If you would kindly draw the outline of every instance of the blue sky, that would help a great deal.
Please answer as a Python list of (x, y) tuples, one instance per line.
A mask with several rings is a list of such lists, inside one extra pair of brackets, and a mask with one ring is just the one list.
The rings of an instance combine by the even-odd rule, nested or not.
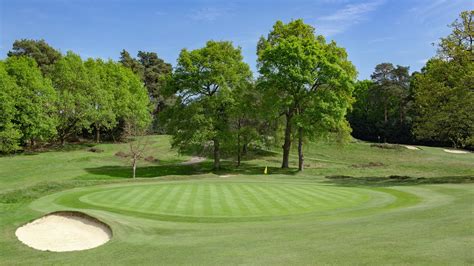
[(383, 62), (390, 62), (401, 65), (410, 66), (412, 71), (419, 70), (427, 59), (435, 54), (436, 48), (430, 45), (451, 32), (447, 26), (455, 19), (462, 10), (474, 9), (474, 0), (329, 0), (309, 1), (305, 0), (225, 1), (153, 1), (109, 0), (98, 1), (80, 0), (0, 0), (0, 58), (4, 58), (14, 40), (22, 38), (44, 39), (54, 47), (64, 52), (71, 50), (85, 57), (95, 57), (117, 59), (121, 50), (126, 48), (133, 56), (140, 50), (157, 52), (160, 57), (174, 65), (181, 48), (195, 49), (203, 46), (207, 40), (229, 40), (242, 48), (245, 61), (256, 71), (256, 44), (260, 36), (268, 33), (277, 19), (287, 22), (292, 19), (303, 18), (305, 22), (315, 26), (317, 34), (323, 34), (330, 40), (334, 40), (348, 51), (349, 57), (359, 71), (359, 79), (369, 78), (376, 64)]

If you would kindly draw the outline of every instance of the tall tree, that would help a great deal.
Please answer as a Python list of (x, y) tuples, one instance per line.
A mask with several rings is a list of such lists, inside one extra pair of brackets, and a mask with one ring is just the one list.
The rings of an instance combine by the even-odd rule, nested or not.
[(70, 51), (56, 63), (52, 72), (52, 78), (53, 84), (58, 93), (58, 100), (57, 104), (58, 116), (58, 137), (63, 145), (67, 138), (73, 134), (77, 133), (84, 129), (89, 129), (91, 124), (91, 117), (94, 109), (91, 88), (90, 82), (86, 68), (80, 56)]
[(262, 96), (256, 88), (254, 83), (248, 82), (235, 87), (232, 91), (232, 95), (234, 102), (231, 107), (230, 116), (231, 130), (235, 136), (231, 139), (229, 145), (235, 147), (235, 152), (237, 159), (237, 166), (240, 166), (243, 155), (247, 153), (247, 148), (250, 143), (258, 138), (259, 134), (258, 130), (262, 123), (262, 117), (261, 108)]
[(257, 48), (259, 72), (262, 76), (261, 80), (268, 95), (273, 96), (271, 100), (278, 113), (285, 116), (285, 128), (283, 150), (282, 168), (288, 168), (293, 127), (296, 126), (298, 137), (298, 151), (299, 159), (298, 168), (302, 171), (304, 166), (303, 147), (303, 140), (305, 136), (312, 137), (334, 130), (347, 133), (350, 129), (345, 121), (344, 116), (352, 101), (353, 82), (356, 76), (356, 70), (352, 64), (347, 58), (347, 54), (344, 49), (337, 46), (335, 42), (327, 43), (322, 35), (315, 35), (314, 28), (299, 19), (286, 24), (278, 20), (266, 38), (261, 37)]
[(86, 71), (89, 85), (90, 97), (91, 101), (90, 102), (90, 122), (93, 126), (95, 133), (95, 139), (98, 144), (100, 141), (100, 134), (101, 130), (108, 130), (112, 128), (116, 125), (116, 115), (113, 108), (114, 100), (114, 88), (112, 87), (112, 83), (106, 71), (106, 65), (102, 60), (98, 59), (96, 60), (89, 58), (84, 64)]
[(4, 62), (0, 61), (0, 131), (0, 153), (9, 153), (20, 149), (20, 142), (22, 135), (15, 122), (15, 118), (17, 115), (17, 111), (15, 107), (18, 97), (19, 89), (14, 80), (10, 77), (6, 71)]
[(167, 63), (163, 60), (154, 52), (149, 52), (139, 51), (136, 59), (132, 57), (125, 49), (121, 53), (120, 61), (125, 67), (129, 68), (141, 78), (147, 88), (149, 96), (153, 106), (152, 113), (154, 117), (154, 128), (159, 130), (162, 129), (158, 124), (158, 119), (159, 115), (167, 106), (172, 105), (174, 98), (170, 94), (168, 98), (164, 96), (165, 94), (164, 90), (167, 82), (172, 72), (172, 68), (171, 64)]
[(457, 20), (451, 25), (453, 32), (445, 38), (441, 39), (439, 46), (438, 56), (428, 61), (427, 65), (423, 68), (420, 74), (416, 75), (414, 80), (415, 100), (417, 108), (417, 116), (414, 127), (414, 134), (420, 140), (450, 143), (455, 147), (474, 146), (474, 54), (472, 48), (472, 41), (474, 37), (474, 11), (463, 11), (460, 16), (461, 21)]
[(374, 71), (371, 76), (373, 84), (368, 92), (373, 106), (373, 110), (380, 109), (381, 115), (373, 114), (376, 118), (375, 122), (372, 126), (377, 128), (378, 138), (381, 135), (384, 142), (389, 141), (405, 142), (410, 140), (410, 125), (411, 121), (406, 117), (408, 111), (411, 104), (409, 67), (406, 67), (397, 65), (396, 67), (391, 63), (381, 63), (376, 66)]
[(19, 56), (27, 56), (33, 58), (37, 64), (40, 68), (43, 75), (51, 74), (53, 67), (54, 63), (58, 61), (61, 57), (61, 53), (52, 47), (43, 40), (22, 39), (14, 41), (12, 50), (8, 52), (8, 57)]
[(124, 48), (120, 54), (121, 55), (119, 61), (123, 66), (130, 69), (142, 79), (143, 79), (144, 71), (144, 66), (137, 59), (132, 57)]
[(35, 61), (31, 58), (24, 56), (20, 57), (10, 57), (5, 62), (5, 68), (10, 77), (15, 81), (18, 91), (15, 96), (15, 105), (16, 111), (15, 122), (22, 133), (22, 144), (30, 143), (32, 146), (38, 141), (47, 140), (56, 135), (56, 114), (55, 103), (57, 99), (57, 95), (52, 85), (50, 80), (43, 77)]
[(215, 169), (220, 169), (221, 151), (221, 146), (231, 135), (229, 125), (230, 111), (233, 104), (232, 90), (244, 83), (248, 83), (251, 78), (251, 73), (248, 65), (244, 63), (240, 48), (234, 48), (231, 42), (224, 42), (208, 41), (205, 47), (190, 51), (183, 49), (179, 55), (177, 67), (173, 77), (172, 92), (179, 96), (172, 111), (173, 117), (170, 123), (170, 128), (173, 134), (173, 145), (182, 150), (199, 147), (201, 148), (212, 143)]
[(150, 52), (138, 51), (138, 60), (143, 67), (143, 79), (145, 86), (148, 90), (150, 97), (151, 101), (155, 107), (154, 110), (154, 114), (158, 113), (164, 108), (166, 104), (166, 100), (163, 96), (163, 92), (162, 91), (165, 85), (166, 77), (171, 74), (172, 69), (171, 64), (164, 62), (155, 52)]

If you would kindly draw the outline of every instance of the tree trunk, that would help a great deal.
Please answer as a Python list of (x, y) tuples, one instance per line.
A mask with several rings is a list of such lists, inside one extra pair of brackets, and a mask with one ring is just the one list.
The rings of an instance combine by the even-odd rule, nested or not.
[(99, 127), (96, 123), (95, 128), (96, 133), (95, 140), (96, 138), (96, 143), (99, 143), (100, 141), (100, 125)]
[(134, 180), (136, 177), (136, 170), (137, 162), (136, 158), (133, 158), (132, 172), (132, 176)]
[(242, 147), (242, 155), (246, 155), (248, 151), (248, 144), (246, 143), (244, 143)]
[(304, 128), (300, 127), (298, 129), (298, 159), (299, 157), (298, 165), (298, 169), (299, 171), (303, 171), (304, 167), (304, 163), (303, 146), (303, 129)]
[(237, 166), (238, 168), (241, 164), (241, 138), (240, 134), (241, 126), (241, 122), (239, 118), (238, 122), (238, 126), (237, 141)]
[(388, 117), (388, 109), (386, 101), (384, 104), (384, 126), (383, 133), (384, 143), (388, 142), (387, 141), (386, 132), (387, 134)]
[(214, 139), (214, 170), (219, 170), (220, 168), (220, 148), (218, 139)]
[(291, 130), (292, 132), (291, 124), (291, 120), (293, 115), (291, 111), (286, 114), (286, 123), (285, 134), (284, 143), (282, 147), (283, 149), (283, 155), (282, 164), (281, 168), (289, 168), (289, 157), (291, 145)]

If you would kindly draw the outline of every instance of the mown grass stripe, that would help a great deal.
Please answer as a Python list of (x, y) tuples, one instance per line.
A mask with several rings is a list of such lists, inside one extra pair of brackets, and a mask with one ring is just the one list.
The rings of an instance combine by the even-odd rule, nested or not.
[(177, 190), (179, 190), (179, 185), (172, 184), (174, 185), (170, 185), (171, 188), (169, 192), (161, 199), (162, 203), (159, 208), (161, 212), (167, 213), (167, 209), (170, 204), (174, 204), (172, 202)]
[(177, 188), (173, 195), (170, 198), (169, 203), (166, 209), (167, 214), (168, 213), (172, 213), (177, 211), (176, 210), (178, 203), (181, 199), (184, 193), (186, 185), (188, 184), (182, 184), (178, 185), (175, 185)]
[(163, 208), (164, 201), (169, 194), (170, 194), (174, 187), (173, 185), (166, 185), (164, 190), (160, 193), (160, 197), (157, 199), (156, 204), (152, 205), (156, 211), (157, 213), (162, 212)]
[(212, 184), (207, 183), (203, 185), (204, 189), (203, 190), (203, 207), (204, 213), (203, 211), (204, 216), (212, 216), (214, 212), (213, 207), (211, 196), (210, 187)]
[(143, 201), (141, 200), (145, 200), (146, 201), (150, 199), (146, 198), (152, 193), (154, 189), (152, 188), (142, 188), (141, 193), (137, 194), (134, 198), (130, 199), (130, 201), (123, 204), (123, 206), (129, 207), (133, 209), (137, 208), (139, 205), (143, 204)]
[(239, 211), (239, 216), (243, 216), (247, 215), (250, 211), (248, 206), (242, 200), (242, 199), (238, 194), (235, 189), (235, 188), (232, 184), (224, 187), (230, 192), (232, 198), (234, 199)]
[(275, 191), (269, 187), (271, 187), (271, 185), (269, 186), (261, 187), (261, 190), (265, 193), (272, 199), (284, 208), (285, 210), (290, 211), (291, 211), (293, 207), (286, 199), (286, 197), (282, 196), (279, 194), (275, 193)]
[(234, 195), (232, 192), (229, 188), (229, 185), (225, 184), (223, 184), (221, 188), (228, 201), (229, 207), (231, 210), (233, 216), (241, 216), (247, 210), (241, 208), (237, 198), (236, 199)]
[[(252, 198), (252, 195), (247, 191), (245, 189), (246, 184), (235, 184), (234, 186), (236, 190), (238, 195), (241, 195), (241, 199), (248, 208), (248, 215), (253, 215), (257, 214), (261, 212), (260, 208), (258, 206), (258, 202), (257, 204), (256, 199)], [(260, 211), (256, 210), (259, 209)]]
[(231, 208), (228, 202), (228, 194), (223, 192), (223, 184), (216, 184), (215, 189), (216, 187), (216, 192), (217, 196), (219, 199), (219, 204), (220, 204), (223, 215), (228, 216), (232, 216), (233, 213)]
[(180, 214), (186, 215), (185, 214), (187, 213), (186, 206), (187, 208), (187, 203), (191, 195), (191, 192), (194, 185), (190, 184), (187, 184), (183, 185), (183, 192), (181, 196), (177, 202), (176, 203), (175, 211)]
[(252, 204), (258, 209), (260, 210), (260, 213), (266, 213), (268, 212), (268, 208), (261, 204), (261, 199), (260, 199), (254, 194), (255, 192), (254, 190), (250, 188), (248, 184), (242, 184), (241, 183), (240, 188), (247, 193), (247, 197)]
[(186, 212), (185, 213), (189, 215), (195, 215), (196, 213), (195, 209), (195, 205), (197, 197), (198, 185), (194, 184), (193, 184), (188, 185), (192, 188), (191, 191), (191, 193), (186, 204), (186, 209), (185, 207)]
[(120, 197), (116, 200), (111, 201), (113, 202), (112, 205), (119, 206), (127, 202), (141, 192), (141, 189), (139, 188), (133, 188), (132, 190), (128, 190), (124, 189), (123, 192), (124, 192), (123, 196)]
[(270, 195), (268, 191), (264, 189), (260, 186), (255, 186), (255, 189), (259, 191), (261, 196), (265, 198), (267, 202), (268, 202), (272, 205), (272, 209), (271, 213), (274, 214), (284, 213), (288, 212), (288, 209), (282, 204), (276, 200)]
[(139, 205), (138, 210), (141, 210), (149, 212), (156, 212), (156, 207), (154, 208), (151, 206), (156, 205), (156, 203), (161, 196), (162, 192), (166, 187), (167, 186), (155, 186), (153, 192), (152, 196), (145, 202), (140, 206)]
[(290, 195), (281, 190), (281, 186), (280, 188), (273, 186), (269, 186), (266, 188), (274, 192), (276, 197), (277, 196), (279, 195), (279, 198), (281, 198), (290, 205), (290, 209), (293, 208), (300, 209), (304, 209), (304, 207), (299, 204), (291, 199)]

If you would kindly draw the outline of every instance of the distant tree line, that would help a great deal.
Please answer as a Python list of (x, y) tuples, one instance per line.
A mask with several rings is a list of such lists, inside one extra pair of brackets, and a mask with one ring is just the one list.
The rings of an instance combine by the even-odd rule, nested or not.
[(261, 147), (279, 144), (282, 149), (282, 168), (288, 168), (290, 152), (295, 141), (298, 154), (298, 170), (304, 170), (304, 144), (309, 140), (331, 136), (342, 142), (349, 140), (351, 133), (354, 137), (366, 140), (387, 142), (448, 144), (458, 147), (474, 147), (474, 121), (474, 61), (472, 48), (473, 30), (473, 11), (466, 11), (452, 24), (453, 32), (441, 41), (437, 55), (428, 62), (421, 72), (410, 75), (408, 67), (384, 63), (377, 65), (370, 80), (356, 81), (357, 71), (349, 60), (345, 49), (317, 34), (314, 28), (299, 19), (286, 23), (277, 21), (267, 35), (261, 37), (257, 45), (257, 59), (258, 77), (254, 78), (249, 66), (243, 61), (241, 49), (226, 41), (209, 41), (201, 48), (181, 51), (174, 69), (152, 52), (139, 51), (136, 58), (123, 49), (118, 62), (95, 59), (83, 60), (71, 51), (63, 55), (43, 41), (25, 40), (16, 41), (6, 60), (0, 62), (0, 152), (10, 152), (40, 142), (56, 141), (62, 144), (79, 136), (96, 140), (120, 138), (130, 125), (172, 135), (172, 145), (181, 152), (206, 153), (214, 157), (214, 169), (221, 169), (221, 158), (234, 157), (238, 166), (251, 147)]
[(81, 137), (92, 138), (99, 142), (103, 133), (109, 139), (120, 138), (125, 124), (132, 122), (147, 128), (151, 121), (150, 112), (150, 100), (140, 78), (127, 68), (116, 62), (97, 59), (82, 60), (80, 56), (68, 51), (64, 56), (42, 40), (18, 40), (13, 45), (13, 49), (8, 54), (8, 58), (0, 62), (0, 152), (12, 152), (27, 147), (34, 147), (39, 143), (58, 142), (62, 144), (69, 140), (73, 140)]
[(474, 28), (473, 11), (463, 11), (457, 21), (450, 25), (452, 33), (440, 41), (437, 55), (429, 60), (420, 72), (416, 72), (410, 75), (408, 67), (396, 66), (390, 63), (383, 63), (376, 66), (370, 80), (358, 81), (355, 86), (354, 96), (356, 100), (351, 111), (348, 116), (353, 132), (353, 136), (360, 139), (373, 141), (401, 143), (419, 143), (439, 145), (450, 145), (456, 147), (474, 148), (474, 54), (473, 50)]

